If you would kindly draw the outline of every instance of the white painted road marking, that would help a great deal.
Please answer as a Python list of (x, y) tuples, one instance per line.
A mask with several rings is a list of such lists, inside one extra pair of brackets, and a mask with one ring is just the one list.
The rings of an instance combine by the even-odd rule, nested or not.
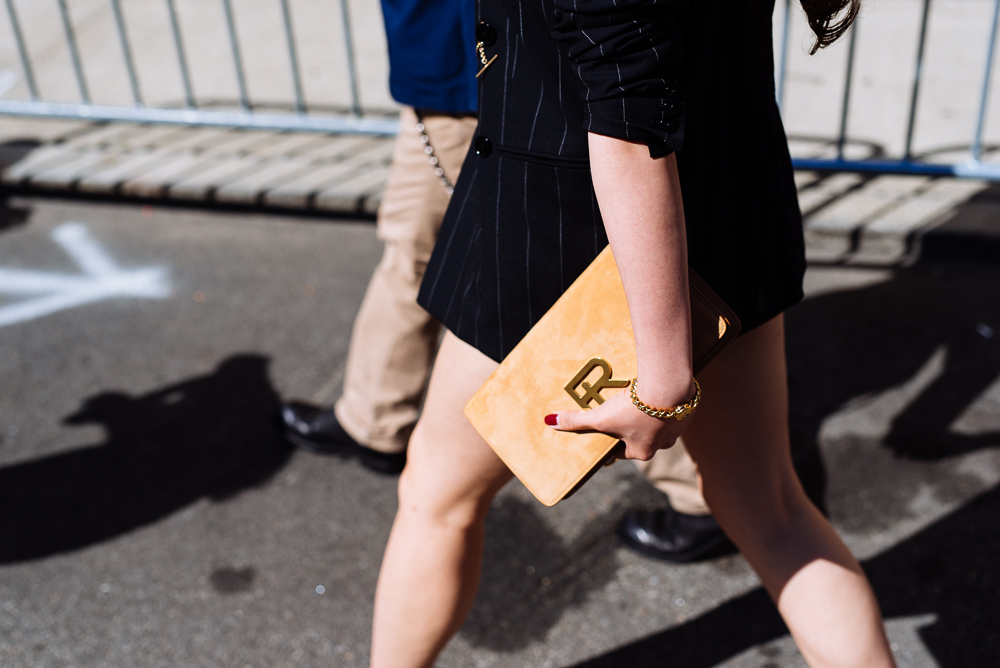
[(67, 222), (53, 231), (51, 236), (75, 262), (83, 272), (76, 275), (0, 268), (0, 294), (21, 295), (35, 295), (35, 297), (0, 307), (0, 327), (15, 324), (60, 311), (115, 297), (162, 299), (170, 295), (170, 287), (164, 267), (150, 267), (132, 270), (122, 270), (91, 236), (86, 227), (79, 222)]
[(17, 85), (19, 78), (15, 71), (9, 70), (0, 70), (0, 96), (1, 98)]

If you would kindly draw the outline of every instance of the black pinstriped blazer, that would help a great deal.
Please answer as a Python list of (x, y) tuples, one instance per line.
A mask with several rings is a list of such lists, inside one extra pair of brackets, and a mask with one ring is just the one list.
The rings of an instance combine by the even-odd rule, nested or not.
[(653, 157), (677, 150), (687, 225), (690, 263), (734, 309), (748, 331), (802, 299), (801, 280), (805, 265), (801, 223), (786, 141), (774, 97), (771, 27), (772, 0), (479, 0), (477, 35), (488, 57), (498, 56), (480, 77), (479, 131), (466, 161), (421, 288), (419, 302), (457, 335), (494, 359), (501, 360), (607, 243), (591, 181), (587, 143), (587, 131), (647, 144)]

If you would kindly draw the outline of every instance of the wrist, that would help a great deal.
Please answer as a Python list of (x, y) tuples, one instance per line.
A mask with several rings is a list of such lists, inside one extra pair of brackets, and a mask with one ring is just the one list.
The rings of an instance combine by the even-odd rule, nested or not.
[(689, 400), (675, 405), (659, 407), (649, 405), (638, 397), (638, 378), (633, 378), (630, 384), (630, 398), (635, 407), (642, 412), (652, 417), (660, 419), (672, 419), (682, 420), (690, 415), (699, 404), (701, 397), (701, 388), (693, 377), (691, 383), (694, 389), (693, 395)]
[(637, 375), (642, 384), (641, 399), (647, 404), (658, 407), (673, 407), (687, 402), (693, 397), (695, 390), (693, 374), (693, 370), (687, 369), (680, 373), (675, 370), (668, 374), (645, 371), (640, 368)]

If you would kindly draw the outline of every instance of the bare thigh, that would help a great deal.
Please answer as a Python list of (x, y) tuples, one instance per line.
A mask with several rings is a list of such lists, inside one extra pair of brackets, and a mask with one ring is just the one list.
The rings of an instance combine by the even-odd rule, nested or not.
[(735, 340), (698, 376), (703, 392), (703, 401), (684, 436), (685, 443), (698, 466), (706, 501), (728, 534), (743, 548), (764, 538), (770, 524), (786, 521), (788, 513), (797, 510), (804, 499), (791, 462), (788, 425), (788, 397), (785, 358), (783, 317), (779, 316)]
[[(429, 504), (432, 514), (461, 515), (473, 509), (483, 513), (492, 497), (513, 475), (470, 424), (464, 414), (464, 406), (497, 367), (497, 363), (447, 331), (434, 366), (422, 415), (410, 440), (407, 468), (401, 480), (401, 502)], [(455, 516), (455, 520), (468, 521), (468, 517)]]

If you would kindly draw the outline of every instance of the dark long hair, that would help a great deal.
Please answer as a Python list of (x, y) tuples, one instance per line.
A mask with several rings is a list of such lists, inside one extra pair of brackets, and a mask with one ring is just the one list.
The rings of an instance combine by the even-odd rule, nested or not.
[(850, 28), (857, 15), (860, 8), (860, 0), (800, 0), (803, 9), (807, 16), (808, 24), (816, 36), (816, 41), (809, 53), (813, 54), (819, 49), (830, 45), (846, 33)]

